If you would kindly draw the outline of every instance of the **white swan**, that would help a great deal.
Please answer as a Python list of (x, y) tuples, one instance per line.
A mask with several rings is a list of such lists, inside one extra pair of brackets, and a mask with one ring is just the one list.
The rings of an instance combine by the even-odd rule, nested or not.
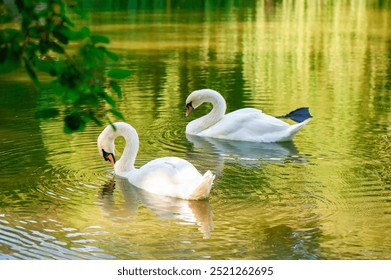
[(213, 107), (211, 111), (206, 115), (187, 124), (186, 129), (186, 134), (232, 140), (259, 142), (280, 142), (291, 141), (298, 131), (309, 122), (311, 115), (308, 113), (300, 123), (291, 125), (282, 121), (276, 117), (264, 114), (261, 110), (250, 108), (240, 109), (225, 115), (226, 107), (226, 103), (224, 99), (217, 91), (210, 89), (200, 89), (193, 92), (186, 98), (187, 116), (196, 108), (205, 102), (212, 103)]
[[(193, 165), (186, 160), (176, 157), (164, 157), (153, 160), (138, 169), (134, 167), (135, 160), (139, 146), (139, 141), (137, 131), (130, 125), (123, 122), (118, 122), (106, 127), (99, 136), (97, 142), (99, 151), (106, 161), (110, 161), (114, 168), (115, 174), (121, 177), (127, 178), (131, 184), (146, 191), (154, 194), (184, 199), (193, 200), (204, 199), (208, 197), (215, 176), (209, 170), (202, 176)], [(114, 140), (119, 136), (123, 136), (126, 142), (122, 157), (117, 161), (115, 160), (114, 149)]]

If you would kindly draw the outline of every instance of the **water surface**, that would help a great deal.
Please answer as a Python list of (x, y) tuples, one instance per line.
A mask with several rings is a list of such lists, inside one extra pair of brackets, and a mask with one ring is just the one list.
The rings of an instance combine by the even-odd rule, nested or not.
[[(109, 1), (105, 6), (84, 7), (90, 10), (86, 23), (96, 32), (110, 36), (112, 49), (122, 56), (119, 65), (132, 70), (132, 77), (123, 83), (124, 98), (117, 102), (127, 121), (137, 129), (140, 139), (140, 150), (136, 162), (138, 166), (160, 156), (178, 156), (189, 160), (202, 172), (210, 168), (217, 176), (209, 200), (191, 202), (154, 196), (136, 189), (124, 180), (114, 179), (111, 167), (99, 157), (95, 141), (103, 128), (91, 125), (85, 132), (71, 135), (64, 134), (61, 121), (42, 121), (34, 118), (34, 113), (51, 101), (45, 94), (39, 96), (33, 92), (31, 83), (22, 72), (0, 78), (0, 158), (0, 259), (391, 259), (391, 253), (391, 55), (391, 8), (366, 2), (336, 3), (325, 1), (309, 1), (305, 4), (291, 1), (261, 1), (241, 6), (234, 1), (221, 5), (212, 3), (184, 7), (174, 1), (171, 5), (117, 6)], [(253, 144), (185, 136), (185, 126), (189, 121), (206, 113), (211, 108), (206, 105), (196, 110), (191, 117), (185, 118), (185, 99), (190, 92), (201, 88), (214, 88), (226, 97), (229, 112), (246, 106), (259, 108), (268, 114), (280, 115), (302, 106), (309, 106), (314, 118), (295, 138), (293, 143), (267, 144)], [(124, 145), (123, 139), (116, 142), (119, 153)]]

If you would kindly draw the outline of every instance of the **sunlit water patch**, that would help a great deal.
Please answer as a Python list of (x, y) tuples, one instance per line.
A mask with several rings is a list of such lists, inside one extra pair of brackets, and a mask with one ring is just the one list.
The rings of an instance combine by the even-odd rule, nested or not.
[[(315, 4), (275, 5), (261, 1), (254, 7), (204, 7), (201, 15), (198, 10), (138, 11), (133, 10), (92, 13), (91, 20), (92, 29), (111, 38), (111, 47), (121, 55), (118, 65), (132, 71), (132, 76), (123, 83), (123, 99), (117, 101), (118, 108), (139, 133), (140, 148), (136, 161), (137, 167), (158, 157), (177, 156), (188, 160), (202, 172), (210, 170), (217, 175), (208, 200), (192, 202), (153, 196), (114, 176), (112, 167), (97, 152), (96, 139), (103, 128), (91, 124), (84, 133), (64, 134), (61, 120), (47, 121), (34, 119), (35, 112), (52, 101), (33, 93), (26, 77), (20, 73), (10, 80), (1, 80), (0, 141), (0, 259), (389, 259), (391, 255), (390, 146), (390, 110), (388, 42), (391, 35), (385, 20), (391, 11), (360, 3), (335, 3), (333, 7), (319, 7)], [(185, 117), (185, 99), (192, 90), (211, 87), (222, 93), (227, 101), (227, 112), (244, 107), (254, 107), (272, 115), (281, 115), (303, 106), (309, 106), (313, 118), (296, 136), (293, 143), (258, 144), (193, 137), (184, 133), (188, 122), (207, 113), (211, 108), (206, 104), (200, 107), (189, 117)], [(120, 156), (125, 144), (124, 139), (116, 139), (116, 156)]]

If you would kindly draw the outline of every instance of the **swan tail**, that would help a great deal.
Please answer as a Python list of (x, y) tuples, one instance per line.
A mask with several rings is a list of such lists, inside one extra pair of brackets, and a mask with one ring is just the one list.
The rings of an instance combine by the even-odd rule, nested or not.
[(289, 129), (289, 134), (288, 139), (290, 142), (297, 133), (300, 130), (312, 119), (309, 118), (303, 121), (303, 122), (291, 125)]
[(276, 116), (276, 118), (288, 118), (298, 123), (301, 123), (306, 120), (312, 117), (309, 111), (309, 108), (307, 107), (301, 107), (303, 108), (299, 108), (285, 115), (281, 116)]
[(215, 176), (212, 172), (208, 170), (203, 176), (200, 182), (196, 188), (192, 193), (189, 198), (191, 200), (197, 200), (206, 199), (209, 195)]

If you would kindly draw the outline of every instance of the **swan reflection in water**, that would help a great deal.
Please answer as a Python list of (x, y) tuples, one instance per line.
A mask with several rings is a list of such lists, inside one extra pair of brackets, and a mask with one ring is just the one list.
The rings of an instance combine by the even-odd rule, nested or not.
[[(243, 165), (259, 165), (267, 163), (285, 163), (289, 161), (294, 162), (307, 162), (299, 154), (298, 150), (292, 141), (287, 142), (269, 143), (262, 143), (242, 141), (237, 141), (213, 138), (209, 137), (202, 137), (194, 135), (186, 134), (187, 139), (193, 144), (193, 148), (204, 153), (218, 155), (218, 160), (222, 163), (231, 161)], [(214, 172), (218, 172), (215, 169)]]
[[(115, 177), (103, 187), (100, 193), (104, 210), (117, 217), (137, 216), (138, 214), (139, 203), (143, 204), (144, 206), (155, 214), (158, 215), (159, 219), (168, 220), (176, 220), (188, 223), (197, 224), (204, 238), (209, 238), (211, 230), (213, 230), (214, 226), (212, 216), (212, 210), (208, 200), (186, 200), (152, 194), (136, 187), (129, 183), (127, 179), (119, 178)], [(119, 212), (114, 200), (114, 193), (115, 189), (119, 189), (123, 195), (124, 203)]]

